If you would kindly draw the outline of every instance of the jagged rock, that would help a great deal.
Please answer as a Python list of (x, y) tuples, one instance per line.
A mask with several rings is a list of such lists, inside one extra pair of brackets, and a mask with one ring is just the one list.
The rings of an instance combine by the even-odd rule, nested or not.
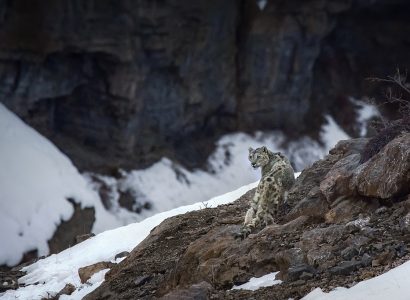
[(341, 225), (334, 224), (327, 227), (321, 228), (315, 228), (311, 230), (306, 231), (302, 234), (300, 243), (298, 245), (301, 249), (307, 250), (315, 248), (324, 243), (328, 244), (333, 245), (341, 239), (345, 230), (345, 226)]
[[(362, 138), (357, 139), (354, 139), (339, 141), (335, 147), (329, 151), (329, 155), (322, 159), (314, 163), (311, 167), (304, 169), (297, 179), (295, 183), (289, 192), (288, 199), (289, 205), (294, 207), (296, 205), (305, 198), (316, 198), (324, 197), (319, 193), (323, 192), (318, 188), (333, 168), (338, 169), (343, 167), (347, 162), (350, 168), (351, 163), (348, 163), (352, 158), (354, 163), (367, 143), (368, 139)], [(344, 164), (342, 159), (346, 159)], [(339, 166), (335, 164), (339, 162)], [(316, 201), (320, 201), (317, 199), (313, 200)], [(346, 158), (350, 156), (350, 159)]]
[(286, 219), (294, 219), (300, 216), (306, 216), (315, 217), (321, 219), (323, 219), (326, 213), (329, 209), (328, 203), (321, 192), (318, 187), (313, 187), (307, 195), (307, 196), (297, 203), (295, 207), (293, 207), (291, 211), (287, 214)]
[(304, 252), (299, 248), (293, 248), (281, 251), (275, 254), (274, 259), (276, 263), (279, 268), (280, 272), (277, 276), (278, 279), (285, 280), (297, 280), (302, 273), (309, 269), (307, 269)]
[(349, 156), (353, 154), (361, 154), (363, 150), (369, 141), (369, 138), (353, 138), (355, 139), (342, 140), (337, 143), (334, 148), (332, 148), (329, 152), (329, 154), (336, 155), (340, 155), (341, 157), (345, 157)]
[(410, 190), (410, 133), (404, 133), (389, 143), (377, 154), (357, 169), (350, 183), (351, 187), (357, 189), (358, 194), (368, 197), (374, 197), (384, 199), (391, 198), (397, 196), (406, 195)]
[(354, 271), (358, 268), (362, 266), (362, 262), (360, 261), (343, 261), (337, 266), (330, 269), (329, 272), (334, 275), (345, 275), (349, 274)]
[(367, 267), (365, 266), (370, 266), (372, 262), (372, 258), (369, 254), (365, 253), (364, 253), (361, 259), (362, 265), (362, 266)]
[(292, 206), (296, 205), (299, 202), (306, 198), (309, 192), (318, 187), (320, 183), (331, 168), (340, 158), (340, 155), (335, 155), (329, 154), (323, 159), (316, 162), (309, 168), (303, 170), (296, 180), (294, 185), (290, 190), (287, 198), (287, 202)]
[(341, 255), (343, 259), (347, 260), (351, 260), (354, 257), (359, 254), (359, 250), (355, 247), (351, 246), (352, 247), (345, 248), (345, 249), (341, 251)]
[(114, 264), (110, 262), (100, 262), (84, 267), (78, 269), (78, 273), (82, 284), (86, 282), (96, 273), (102, 270), (111, 268), (116, 264)]
[(354, 198), (347, 198), (349, 199), (338, 201), (336, 202), (334, 207), (329, 210), (325, 215), (325, 219), (327, 223), (346, 223), (355, 219), (359, 214), (364, 213), (375, 211), (379, 206), (378, 202), (364, 201), (360, 199)]
[(313, 278), (313, 277), (316, 272), (315, 268), (309, 265), (300, 265), (298, 266), (290, 267), (284, 279), (287, 280), (292, 281), (309, 279)]
[(355, 193), (349, 187), (349, 183), (354, 171), (359, 164), (360, 160), (360, 154), (351, 154), (341, 159), (337, 162), (334, 165), (326, 175), (324, 179), (320, 184), (320, 190), (325, 197), (328, 203), (332, 203), (338, 198), (342, 196), (345, 197), (353, 195)]
[(56, 300), (60, 299), (60, 296), (65, 295), (70, 295), (76, 290), (75, 286), (69, 283), (65, 285), (63, 289), (58, 292), (55, 296), (44, 298), (41, 300)]

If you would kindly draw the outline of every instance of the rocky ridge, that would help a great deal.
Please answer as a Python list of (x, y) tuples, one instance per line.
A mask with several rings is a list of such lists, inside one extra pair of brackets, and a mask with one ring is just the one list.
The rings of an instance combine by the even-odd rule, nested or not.
[[(245, 239), (237, 239), (248, 203), (255, 191), (249, 192), (233, 203), (215, 208), (204, 209), (167, 219), (153, 230), (148, 237), (131, 252), (124, 261), (115, 266), (107, 273), (105, 282), (84, 299), (182, 299), (247, 299), (251, 298), (268, 299), (301, 298), (317, 286), (327, 291), (338, 286), (350, 287), (360, 281), (376, 276), (410, 259), (410, 197), (408, 188), (410, 181), (410, 133), (403, 133), (390, 142), (378, 153), (361, 165), (360, 159), (368, 139), (355, 139), (341, 142), (324, 158), (302, 172), (291, 191), (288, 205), (278, 217), (277, 224), (258, 229)], [(283, 280), (282, 284), (251, 291), (230, 290), (233, 285), (245, 282), (254, 276), (258, 277), (274, 271), (280, 271), (276, 278)]]

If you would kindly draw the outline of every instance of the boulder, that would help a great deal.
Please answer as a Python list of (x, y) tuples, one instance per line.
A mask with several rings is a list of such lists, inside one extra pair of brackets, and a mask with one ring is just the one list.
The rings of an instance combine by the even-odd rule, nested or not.
[(305, 216), (314, 217), (319, 219), (323, 219), (325, 214), (329, 209), (329, 205), (325, 198), (318, 187), (313, 187), (307, 196), (297, 203), (292, 209), (285, 217), (286, 220), (291, 220), (301, 216)]
[(325, 197), (328, 203), (332, 203), (338, 198), (342, 196), (344, 197), (353, 195), (353, 191), (350, 190), (349, 185), (350, 180), (353, 175), (353, 171), (356, 169), (359, 164), (360, 160), (360, 154), (351, 154), (337, 161), (326, 175), (324, 179), (320, 183), (320, 191)]
[(96, 273), (102, 270), (111, 268), (116, 264), (114, 264), (110, 262), (100, 262), (77, 269), (82, 284), (86, 283), (95, 273)]
[(406, 195), (410, 190), (410, 133), (404, 133), (393, 140), (385, 146), (382, 150), (361, 166), (357, 168), (353, 177), (350, 182), (350, 189), (356, 189), (359, 194), (368, 197), (373, 197), (382, 199), (386, 199)]
[[(338, 183), (337, 180), (342, 181), (338, 177), (346, 177), (357, 165), (360, 158), (360, 154), (369, 139), (363, 138), (359, 138), (357, 139), (343, 140), (338, 142), (334, 148), (329, 151), (329, 155), (322, 159), (317, 161), (311, 166), (303, 170), (290, 190), (287, 201), (290, 207), (294, 207), (296, 204), (304, 199), (309, 197), (316, 198), (320, 197), (319, 192), (330, 194), (335, 187), (334, 186)], [(327, 182), (323, 183), (323, 192), (321, 187), (320, 191), (316, 190), (327, 177)], [(333, 170), (328, 176), (328, 174), (332, 169)]]

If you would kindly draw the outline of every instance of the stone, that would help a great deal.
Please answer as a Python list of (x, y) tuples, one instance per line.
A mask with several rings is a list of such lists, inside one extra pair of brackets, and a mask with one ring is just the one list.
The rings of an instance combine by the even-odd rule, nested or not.
[(350, 246), (352, 247), (348, 247), (341, 251), (341, 255), (343, 259), (348, 260), (350, 260), (358, 254), (360, 252), (355, 248), (357, 247)]
[(350, 180), (353, 175), (353, 172), (359, 164), (360, 160), (360, 154), (352, 154), (343, 158), (337, 162), (335, 164), (327, 174), (320, 184), (320, 191), (325, 197), (328, 203), (332, 203), (341, 196), (351, 196), (355, 192), (350, 190), (349, 185)]
[(347, 275), (359, 268), (362, 264), (362, 262), (360, 261), (345, 261), (334, 267), (329, 270), (330, 273), (334, 275)]
[(287, 202), (293, 207), (294, 206), (303, 199), (307, 197), (308, 193), (317, 188), (325, 176), (336, 162), (340, 159), (340, 155), (329, 154), (324, 158), (315, 162), (312, 166), (303, 170), (296, 180), (294, 185), (290, 190), (287, 198)]
[(127, 251), (122, 251), (124, 252), (119, 252), (121, 253), (116, 254), (114, 259), (117, 260), (117, 259), (125, 257), (129, 255), (129, 252)]
[(363, 266), (368, 266), (372, 264), (372, 258), (369, 254), (365, 253), (362, 255), (361, 262)]
[(408, 213), (403, 217), (402, 217), (400, 221), (400, 225), (403, 231), (405, 231), (410, 232), (410, 213)]
[(317, 267), (317, 268), (322, 270), (327, 268), (327, 262), (331, 260), (335, 255), (334, 251), (334, 247), (330, 245), (323, 245), (319, 247), (316, 247), (306, 250), (306, 259), (308, 264)]
[(178, 289), (171, 292), (167, 294), (160, 298), (158, 299), (167, 300), (187, 300), (191, 299), (202, 300), (206, 300), (210, 298), (210, 293), (213, 289), (212, 285), (207, 282), (204, 282), (204, 281), (197, 284), (192, 284), (189, 288), (185, 289)]
[[(308, 266), (305, 265), (305, 261), (304, 252), (299, 248), (291, 248), (293, 249), (284, 250), (279, 252), (274, 255), (274, 260), (280, 271), (281, 272), (277, 275), (278, 279), (285, 280), (290, 280), (295, 281), (304, 271), (308, 270)], [(294, 272), (290, 275), (289, 272)]]
[(74, 285), (69, 283), (65, 285), (63, 289), (59, 291), (57, 295), (54, 297), (57, 299), (59, 299), (60, 296), (65, 295), (71, 295), (76, 289)]
[(100, 262), (77, 269), (82, 284), (86, 283), (95, 273), (96, 273), (102, 270), (111, 268), (116, 264), (114, 264), (110, 262)]
[(331, 208), (325, 215), (325, 219), (327, 223), (346, 223), (355, 220), (360, 214), (365, 213), (370, 213), (374, 211), (378, 208), (378, 202), (374, 202), (364, 201), (359, 198), (349, 198), (336, 203), (335, 207)]
[(289, 268), (285, 277), (284, 280), (289, 281), (304, 280), (312, 278), (316, 272), (315, 268), (309, 265), (303, 264), (305, 265), (300, 265), (292, 267)]
[(391, 141), (378, 153), (365, 163), (360, 166), (356, 171), (350, 183), (351, 187), (356, 189), (359, 194), (368, 197), (374, 197), (382, 199), (386, 199), (398, 196), (405, 195), (410, 192), (410, 133), (404, 133)]
[(343, 225), (334, 224), (324, 228), (316, 228), (303, 232), (301, 239), (298, 245), (301, 248), (307, 250), (314, 248), (321, 244), (326, 243), (332, 245), (340, 241), (342, 237), (345, 230), (345, 226)]
[(95, 234), (93, 233), (89, 233), (87, 234), (77, 235), (75, 239), (76, 240), (76, 244), (80, 243), (90, 238), (95, 236)]
[(329, 206), (326, 200), (320, 191), (318, 187), (314, 187), (308, 194), (305, 198), (298, 202), (286, 216), (286, 220), (291, 220), (301, 216), (307, 216), (316, 218), (320, 219), (324, 219), (325, 214), (329, 210)]

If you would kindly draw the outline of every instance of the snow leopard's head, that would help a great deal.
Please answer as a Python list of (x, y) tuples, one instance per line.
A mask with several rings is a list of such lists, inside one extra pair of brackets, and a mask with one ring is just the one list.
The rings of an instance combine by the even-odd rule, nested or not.
[(265, 146), (262, 147), (254, 149), (250, 147), (249, 149), (249, 153), (248, 158), (251, 163), (252, 167), (256, 169), (256, 168), (266, 166), (264, 165), (268, 164), (271, 158), (272, 152), (268, 150)]

